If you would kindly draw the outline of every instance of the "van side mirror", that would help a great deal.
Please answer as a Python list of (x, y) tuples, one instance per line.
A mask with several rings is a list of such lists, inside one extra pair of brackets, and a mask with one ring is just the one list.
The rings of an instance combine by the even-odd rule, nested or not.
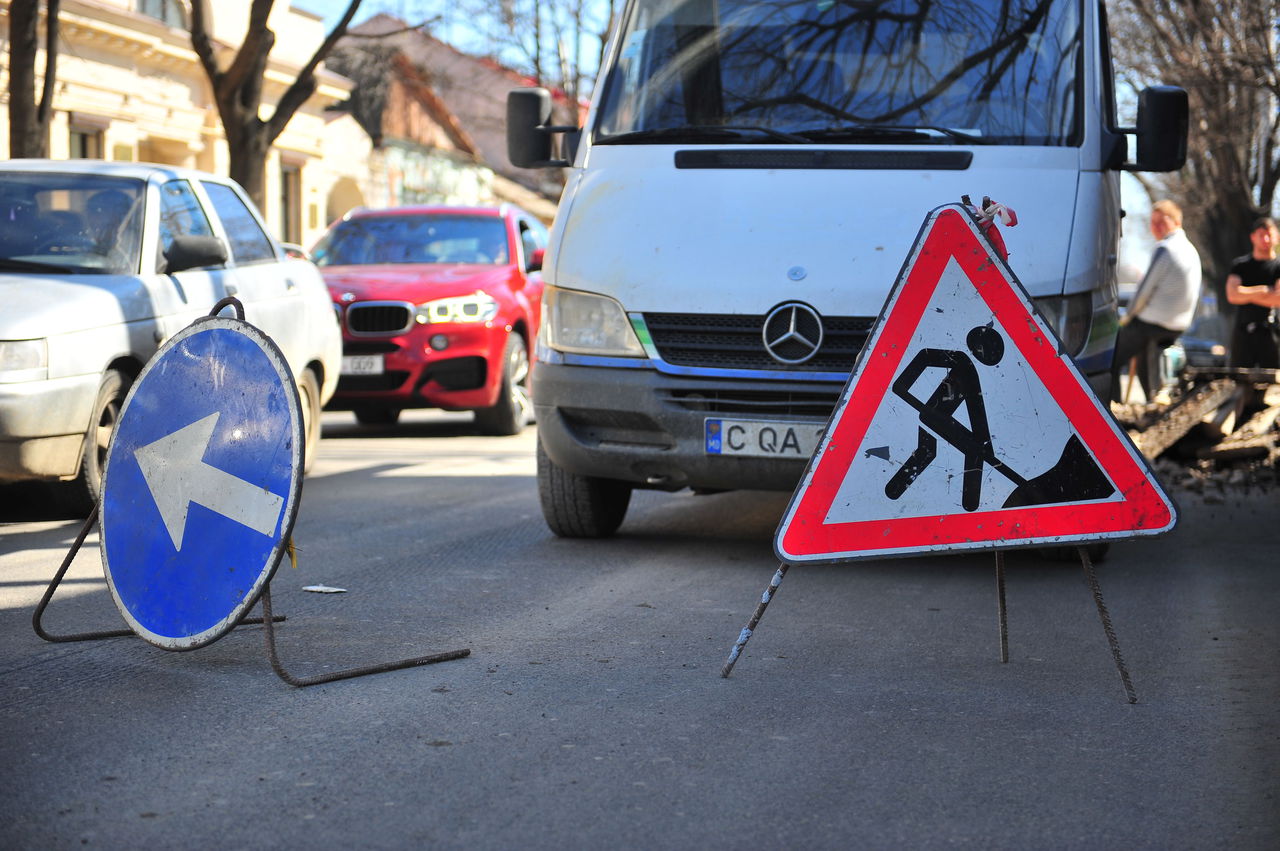
[(1181, 169), (1186, 160), (1189, 119), (1188, 96), (1184, 89), (1172, 86), (1155, 86), (1144, 89), (1139, 95), (1137, 116), (1136, 139), (1137, 155), (1134, 162), (1125, 164), (1125, 170), (1134, 171), (1166, 172)]
[(220, 239), (210, 236), (180, 235), (174, 237), (170, 247), (162, 254), (166, 263), (162, 273), (171, 274), (192, 269), (225, 265), (227, 258), (227, 249)]
[(554, 167), (566, 167), (572, 164), (566, 159), (552, 159), (552, 135), (558, 133), (575, 134), (572, 138), (566, 139), (567, 147), (575, 147), (573, 143), (579, 130), (577, 126), (549, 126), (552, 110), (551, 94), (546, 88), (526, 88), (509, 91), (507, 102), (507, 137), (508, 157), (514, 166), (525, 168)]
[(526, 272), (540, 271), (543, 267), (545, 252), (545, 248), (537, 248), (532, 253), (528, 259), (526, 265)]

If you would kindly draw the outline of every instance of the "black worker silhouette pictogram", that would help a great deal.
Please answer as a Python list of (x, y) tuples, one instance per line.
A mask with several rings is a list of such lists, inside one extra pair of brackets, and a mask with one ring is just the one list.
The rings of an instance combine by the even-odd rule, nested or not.
[[(980, 507), (983, 475), (987, 464), (1016, 485), (1002, 507), (1009, 507), (1102, 499), (1114, 493), (1114, 487), (1073, 432), (1052, 468), (1029, 480), (1012, 469), (996, 455), (989, 428), (977, 363), (995, 367), (1004, 357), (1005, 341), (992, 324), (971, 328), (966, 337), (967, 351), (927, 348), (920, 350), (892, 384), (892, 392), (918, 412), (920, 423), (916, 448), (886, 484), (883, 492), (891, 499), (899, 499), (919, 476), (937, 459), (939, 437), (963, 455), (961, 503), (965, 511), (975, 511)], [(946, 373), (928, 398), (923, 400), (911, 391), (929, 367), (945, 369)], [(962, 404), (966, 408), (967, 426), (954, 415)]]

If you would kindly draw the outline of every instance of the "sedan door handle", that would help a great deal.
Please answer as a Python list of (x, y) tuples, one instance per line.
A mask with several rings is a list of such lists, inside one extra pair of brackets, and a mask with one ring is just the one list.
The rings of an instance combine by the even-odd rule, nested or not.
[(225, 290), (226, 294), (230, 296), (238, 294), (238, 286), (229, 283), (225, 285)]

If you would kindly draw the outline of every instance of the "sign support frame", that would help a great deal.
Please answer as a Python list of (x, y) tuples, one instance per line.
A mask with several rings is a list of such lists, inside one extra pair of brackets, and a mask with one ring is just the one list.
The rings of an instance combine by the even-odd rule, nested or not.
[[(263, 583), (257, 602), (261, 603), (263, 617), (244, 617), (254, 605), (244, 606), (244, 612), (232, 627), (249, 624), (261, 624), (265, 627), (267, 655), (274, 673), (287, 684), (300, 687), (457, 659), (469, 656), (471, 651), (467, 648), (391, 662), (342, 670), (309, 677), (296, 677), (288, 672), (279, 661), (275, 643), (274, 623), (286, 620), (285, 615), (272, 615), (270, 589), (271, 577)], [(99, 517), (102, 498), (100, 494), (71, 547), (33, 613), (32, 626), (37, 635), (44, 640), (55, 643), (83, 641), (132, 636), (144, 637), (135, 628), (93, 631), (67, 634), (52, 634), (43, 627), (43, 615), (70, 566)], [(239, 321), (246, 321), (242, 303), (234, 297), (225, 297), (213, 306), (208, 315), (215, 318), (225, 307), (233, 307)], [(298, 405), (296, 386), (293, 390), (293, 402)], [(169, 650), (198, 649), (193, 648), (161, 647)], [(300, 492), (301, 483), (299, 474), (298, 488)]]
[[(1086, 545), (1076, 547), (1086, 579), (1099, 614), (1105, 636), (1129, 703), (1136, 704), (1138, 700), (1114, 630), (1088, 550)], [(721, 678), (728, 678), (736, 664), (746, 644), (754, 633), (767, 607), (775, 595), (791, 564), (782, 562), (771, 580), (747, 625), (742, 630), (721, 670)], [(1008, 636), (1004, 573), (1004, 549), (995, 550), (1001, 663), (1008, 663)], [(270, 616), (269, 609), (264, 609), (265, 615)]]
[[(992, 237), (973, 214), (966, 195), (963, 206), (950, 205), (933, 211), (927, 217), (871, 335), (859, 357), (852, 376), (827, 428), (827, 437), (816, 452), (824, 451), (833, 430), (855, 388), (854, 381), (863, 376), (864, 361), (873, 345), (877, 345), (886, 323), (893, 319), (891, 308), (913, 269), (916, 258), (928, 245), (927, 237), (942, 210), (949, 208), (957, 210), (973, 228), (973, 233), (979, 244), (989, 249), (986, 260), (1002, 269), (1011, 293), (1021, 293), (1021, 302), (1029, 308), (1030, 302), (1007, 264), (1007, 255)], [(810, 460), (805, 476), (792, 500), (775, 541), (775, 548), (781, 563), (749, 622), (741, 632), (721, 670), (721, 678), (728, 677), (767, 608), (790, 564), (816, 560), (806, 556), (789, 558), (781, 544), (783, 532), (791, 521), (801, 495), (807, 488), (817, 465), (817, 454)], [(1090, 588), (1114, 662), (1120, 675), (1129, 704), (1137, 703), (1137, 698), (1126, 666), (1115, 633), (1088, 550), (1091, 540), (1082, 535), (1075, 546), (1087, 582)], [(995, 554), (999, 637), (1000, 663), (1008, 663), (1008, 628), (1005, 590), (1004, 551), (1010, 547), (997, 545), (989, 549)], [(860, 558), (876, 557), (872, 552), (838, 554), (830, 550), (832, 558), (824, 559), (823, 563), (846, 562)], [(1169, 528), (1176, 522), (1176, 508), (1165, 498), (1170, 517)], [(1140, 454), (1130, 446), (1134, 454), (1133, 461), (1140, 464), (1152, 476)], [(883, 557), (913, 553), (885, 553)], [(1152, 481), (1161, 497), (1158, 484)]]

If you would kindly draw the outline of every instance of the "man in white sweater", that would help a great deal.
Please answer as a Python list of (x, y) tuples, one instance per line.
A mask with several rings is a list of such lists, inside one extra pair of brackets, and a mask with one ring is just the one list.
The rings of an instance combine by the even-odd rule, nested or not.
[(1151, 231), (1157, 242), (1149, 266), (1126, 314), (1121, 320), (1121, 328), (1117, 339), (1112, 374), (1112, 400), (1121, 401), (1120, 371), (1127, 367), (1134, 356), (1138, 356), (1136, 375), (1147, 401), (1151, 402), (1160, 388), (1160, 356), (1163, 349), (1175, 342), (1190, 324), (1198, 303), (1201, 285), (1201, 267), (1199, 255), (1182, 228), (1182, 211), (1173, 201), (1163, 200), (1153, 204), (1150, 220)]

